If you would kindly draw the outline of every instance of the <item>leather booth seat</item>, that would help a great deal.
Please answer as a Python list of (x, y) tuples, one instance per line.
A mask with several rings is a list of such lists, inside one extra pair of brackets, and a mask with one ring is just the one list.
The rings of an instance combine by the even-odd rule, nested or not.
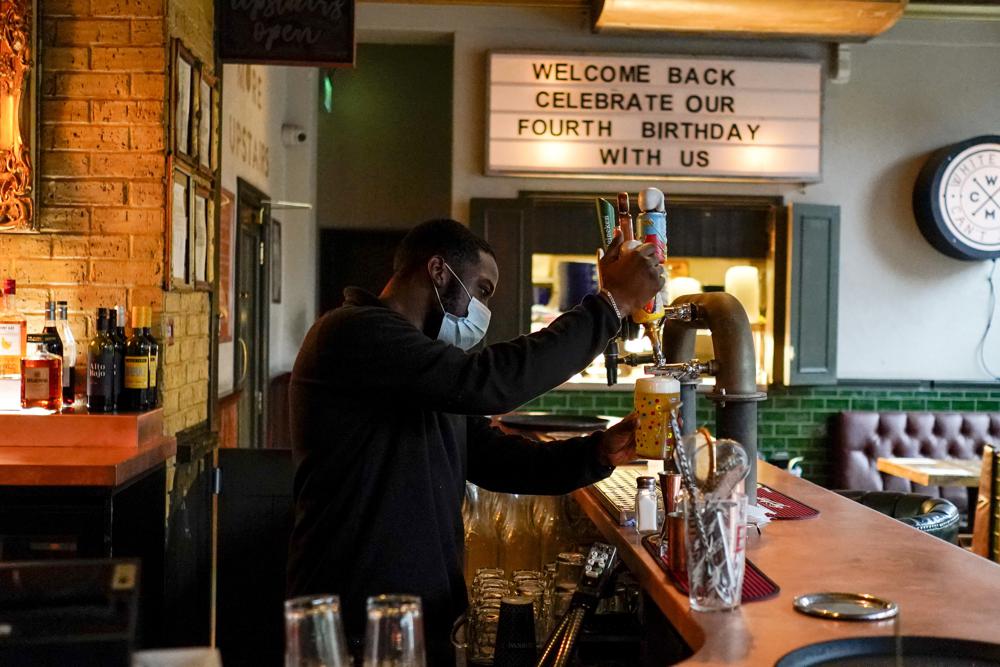
[(843, 490), (838, 493), (881, 513), (894, 518), (923, 532), (957, 544), (960, 516), (956, 506), (945, 499), (910, 493), (848, 490)]
[(848, 411), (839, 413), (834, 430), (832, 458), (833, 466), (833, 488), (879, 491), (913, 492), (928, 496), (946, 498), (964, 514), (969, 503), (966, 489), (959, 487), (930, 487), (914, 484), (907, 480), (879, 472), (876, 466), (877, 459), (884, 457), (913, 457), (971, 459), (981, 458), (984, 444), (1000, 443), (1000, 412), (959, 413), (915, 412), (870, 412)]

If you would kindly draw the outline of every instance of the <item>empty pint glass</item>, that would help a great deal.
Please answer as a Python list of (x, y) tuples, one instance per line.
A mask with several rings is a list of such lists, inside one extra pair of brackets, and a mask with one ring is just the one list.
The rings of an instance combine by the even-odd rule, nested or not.
[(310, 596), (290, 599), (285, 602), (286, 642), (285, 667), (350, 667), (351, 662), (349, 658), (341, 620), (339, 599), (335, 596)]
[(367, 625), (363, 666), (368, 667), (426, 667), (423, 628), (422, 605), (419, 597), (408, 595), (380, 595), (367, 598)]
[(680, 384), (675, 378), (658, 376), (638, 378), (635, 385), (634, 408), (638, 416), (638, 422), (635, 433), (637, 447), (636, 452), (640, 458), (667, 460), (671, 457), (674, 444), (674, 437), (670, 424), (670, 410), (678, 410), (680, 405)]

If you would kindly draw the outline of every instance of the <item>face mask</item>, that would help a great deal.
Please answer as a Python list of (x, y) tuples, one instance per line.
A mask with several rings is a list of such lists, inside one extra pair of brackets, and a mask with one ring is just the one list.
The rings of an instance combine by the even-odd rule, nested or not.
[(491, 317), (490, 310), (481, 302), (470, 294), (468, 290), (450, 266), (446, 262), (445, 265), (466, 292), (470, 299), (467, 316), (459, 317), (446, 311), (441, 300), (437, 286), (433, 285), (440, 305), (444, 314), (437, 339), (456, 346), (466, 351), (473, 347), (482, 340), (486, 333)]

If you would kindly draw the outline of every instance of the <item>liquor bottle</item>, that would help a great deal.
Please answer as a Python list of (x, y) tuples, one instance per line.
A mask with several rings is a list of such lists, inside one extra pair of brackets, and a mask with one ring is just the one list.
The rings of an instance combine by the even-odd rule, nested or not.
[(16, 281), (12, 279), (5, 279), (1, 288), (3, 303), (0, 307), (0, 410), (17, 410), (20, 406), (21, 382), (21, 360), (25, 354), (27, 343), (27, 325), (25, 317), (18, 310), (16, 300)]
[(32, 334), (27, 337), (26, 355), (21, 361), (22, 382), (21, 397), (21, 407), (25, 409), (34, 408), (56, 411), (60, 410), (62, 403), (62, 358), (51, 351), (46, 334)]
[(125, 350), (128, 338), (125, 333), (125, 307), (119, 305), (109, 309), (108, 337), (114, 342), (114, 400), (113, 409), (118, 410), (128, 410), (120, 405), (123, 390), (124, 376), (125, 372), (124, 365)]
[(132, 308), (132, 333), (125, 348), (124, 365), (124, 380), (122, 393), (119, 402), (119, 410), (126, 411), (142, 411), (148, 409), (149, 402), (150, 350), (150, 345), (143, 332), (144, 322), (144, 312), (142, 308), (137, 306)]
[(57, 316), (56, 327), (62, 342), (63, 350), (62, 378), (63, 396), (63, 404), (68, 407), (73, 405), (75, 401), (75, 391), (77, 352), (77, 345), (68, 320), (68, 306), (66, 301), (57, 301)]
[(46, 317), (44, 323), (43, 329), (40, 335), (43, 343), (47, 346), (50, 352), (62, 358), (64, 353), (63, 345), (56, 326), (56, 302), (49, 300), (46, 304)]
[(87, 383), (88, 410), (93, 413), (108, 413), (114, 411), (114, 378), (115, 344), (108, 332), (108, 308), (98, 308), (97, 334), (91, 339), (88, 350)]
[(152, 308), (147, 306), (143, 308), (144, 314), (144, 323), (143, 334), (149, 345), (149, 397), (148, 404), (146, 409), (152, 409), (160, 405), (159, 375), (162, 371), (162, 366), (160, 358), (160, 345), (158, 340), (152, 333)]

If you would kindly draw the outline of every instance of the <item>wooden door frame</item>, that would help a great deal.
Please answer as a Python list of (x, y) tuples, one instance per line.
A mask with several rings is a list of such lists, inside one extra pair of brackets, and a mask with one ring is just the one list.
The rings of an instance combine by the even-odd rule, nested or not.
[[(240, 272), (239, 242), (240, 228), (239, 210), (242, 203), (261, 210), (261, 214), (257, 221), (261, 231), (260, 239), (263, 244), (263, 265), (259, 264), (257, 269), (261, 278), (259, 291), (255, 296), (260, 328), (260, 348), (256, 355), (262, 400), (258, 406), (262, 422), (254, 448), (264, 447), (267, 424), (268, 386), (270, 373), (269, 366), (270, 277), (270, 207), (265, 203), (271, 199), (262, 191), (243, 179), (238, 177), (235, 207), (236, 223), (234, 232), (235, 268), (234, 290), (235, 294), (234, 334), (238, 333), (241, 309), (238, 291)], [(240, 347), (237, 340), (233, 352), (234, 356), (233, 365), (234, 372), (233, 385), (234, 391), (244, 391), (246, 378), (239, 378), (237, 374), (238, 369), (242, 375)], [(249, 400), (254, 401), (255, 397), (251, 396)]]

